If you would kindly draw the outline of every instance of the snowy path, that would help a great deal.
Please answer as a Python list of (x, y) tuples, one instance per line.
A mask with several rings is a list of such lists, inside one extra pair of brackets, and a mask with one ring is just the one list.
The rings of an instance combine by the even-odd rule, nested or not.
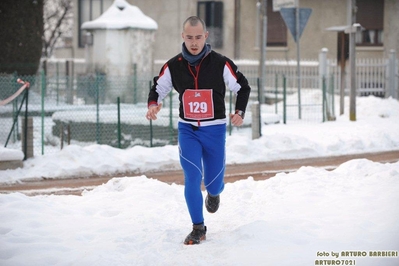
[[(363, 158), (382, 163), (399, 161), (399, 150), (393, 150), (395, 151), (372, 153), (353, 154), (342, 156), (337, 156), (297, 159), (283, 160), (267, 162), (227, 165), (225, 178), (226, 182), (234, 182), (241, 179), (245, 179), (251, 176), (255, 180), (263, 180), (272, 177), (281, 172), (290, 172), (298, 170), (302, 166), (320, 167), (329, 170), (334, 169), (341, 164), (350, 160)], [(0, 184), (0, 193), (20, 192), (29, 195), (51, 194), (58, 195), (80, 195), (85, 190), (91, 190), (98, 186), (108, 182), (113, 177), (136, 176), (145, 175), (149, 178), (156, 179), (171, 184), (183, 184), (183, 174), (181, 170), (140, 173), (126, 173), (114, 175), (99, 176), (95, 176), (88, 178), (82, 177), (59, 179), (49, 179), (37, 181), (32, 181), (10, 184)]]

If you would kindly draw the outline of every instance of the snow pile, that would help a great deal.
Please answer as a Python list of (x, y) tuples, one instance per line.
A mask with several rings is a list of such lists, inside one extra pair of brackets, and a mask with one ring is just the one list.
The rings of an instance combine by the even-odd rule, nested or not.
[[(369, 251), (399, 251), (399, 163), (381, 164), (362, 159), (350, 161), (331, 171), (310, 167), (302, 167), (296, 172), (288, 174), (283, 173), (264, 181), (255, 181), (251, 178), (227, 184), (221, 198), (221, 207), (216, 214), (205, 213), (205, 221), (208, 228), (207, 240), (196, 246), (186, 246), (181, 243), (192, 228), (183, 195), (183, 186), (166, 184), (143, 176), (115, 178), (82, 196), (40, 196), (30, 197), (17, 193), (0, 196), (0, 265), (9, 265), (204, 265), (315, 265), (315, 260), (352, 260), (358, 265), (398, 265), (399, 257), (374, 258), (369, 256)], [(363, 257), (342, 257), (341, 252), (360, 251), (368, 253)], [(338, 259), (332, 256), (332, 252), (340, 254)], [(328, 256), (316, 255), (327, 251)]]
[(158, 27), (157, 23), (151, 18), (147, 16), (136, 6), (131, 5), (124, 0), (116, 0), (109, 9), (104, 12), (100, 17), (92, 21), (89, 21), (82, 24), (82, 29), (88, 30), (99, 29), (119, 29), (134, 28), (152, 30), (156, 30)]
[(14, 149), (5, 148), (2, 146), (0, 146), (0, 161), (7, 161), (22, 160), (24, 157), (24, 155), (22, 151)]

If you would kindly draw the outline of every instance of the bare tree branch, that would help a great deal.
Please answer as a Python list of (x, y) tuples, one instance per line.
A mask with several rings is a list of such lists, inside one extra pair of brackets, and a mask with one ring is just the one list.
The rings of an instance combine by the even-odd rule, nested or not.
[(72, 0), (44, 0), (44, 31), (42, 39), (43, 43), (43, 57), (50, 57), (55, 47), (62, 45), (62, 38), (65, 37), (71, 36), (72, 32), (73, 16), (72, 10), (73, 6), (72, 4)]

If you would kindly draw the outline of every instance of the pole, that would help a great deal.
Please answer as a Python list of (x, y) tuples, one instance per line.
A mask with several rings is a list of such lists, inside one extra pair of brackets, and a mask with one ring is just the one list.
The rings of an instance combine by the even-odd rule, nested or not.
[(121, 120), (120, 103), (120, 97), (117, 97), (117, 122), (118, 120), (117, 124), (118, 144), (118, 148), (121, 148)]
[(351, 77), (350, 98), (350, 110), (349, 115), (350, 121), (356, 121), (356, 58), (355, 43), (356, 31), (354, 27), (354, 25), (356, 22), (356, 0), (351, 0), (351, 22), (350, 41), (350, 45), (349, 49), (350, 55), (350, 71)]
[(323, 96), (322, 103), (322, 122), (325, 122), (326, 120), (327, 107), (327, 103), (326, 86), (326, 79), (324, 75), (322, 78), (322, 92)]
[[(149, 120), (150, 124), (150, 147), (153, 147), (153, 130), (152, 121), (151, 119)], [(150, 80), (149, 82), (149, 87), (150, 91), (152, 87), (152, 83)]]
[(45, 110), (44, 106), (45, 102), (46, 86), (46, 76), (43, 70), (41, 72), (41, 154), (44, 155), (44, 143), (45, 139), (44, 139), (45, 119)]
[(297, 57), (297, 75), (298, 95), (298, 118), (301, 119), (301, 82), (300, 63), (300, 40), (299, 33), (300, 29), (299, 24), (300, 19), (299, 18), (299, 0), (296, 0), (296, 31)]
[(256, 24), (255, 31), (256, 29), (255, 40), (255, 46), (256, 48), (260, 48), (260, 40), (259, 38), (261, 34), (260, 20), (261, 8), (261, 4), (259, 0), (258, 1), (256, 5)]
[(286, 111), (287, 104), (286, 89), (286, 78), (284, 74), (283, 76), (283, 123), (286, 124), (286, 120), (287, 116)]
[(261, 30), (262, 39), (261, 37), (260, 55), (259, 73), (260, 81), (259, 85), (260, 87), (260, 91), (259, 89), (260, 95), (260, 104), (264, 103), (264, 98), (265, 76), (265, 60), (266, 56), (267, 36), (267, 0), (263, 0), (261, 5), (259, 6), (260, 10), (262, 25), (262, 32)]
[(96, 73), (95, 87), (96, 93), (96, 143), (99, 144), (100, 144), (100, 140), (99, 142), (100, 136), (100, 128), (99, 105), (99, 82), (100, 74), (98, 73)]
[(64, 125), (61, 121), (60, 128), (60, 147), (61, 151), (63, 149), (64, 139)]
[(260, 117), (259, 110), (259, 102), (255, 102), (251, 105), (252, 117), (252, 140), (260, 138), (260, 130), (259, 125), (260, 127), (259, 118)]
[(12, 126), (8, 136), (4, 147), (7, 147), (9, 140), (14, 129), (16, 122), (17, 124), (19, 114), (26, 98), (27, 93), (24, 93), (21, 103), (20, 107), (19, 108), (15, 114)]
[(328, 73), (327, 72), (327, 55), (328, 49), (326, 48), (322, 48), (319, 54), (319, 79), (321, 86), (323, 98), (322, 96), (322, 111), (323, 117), (322, 122), (326, 121), (326, 113), (327, 107), (326, 109), (327, 104), (326, 87), (326, 78)]
[(169, 94), (169, 100), (170, 98), (169, 105), (169, 141), (171, 145), (173, 142), (173, 90), (171, 90), (171, 92)]
[(278, 74), (276, 74), (275, 79), (275, 114), (278, 114)]
[(389, 53), (389, 89), (388, 94), (384, 97), (388, 97), (390, 96), (395, 99), (398, 99), (397, 81), (397, 77), (396, 75), (397, 71), (396, 62), (396, 51), (393, 49), (391, 49)]
[(343, 31), (339, 33), (339, 37), (341, 41), (341, 47), (340, 66), (341, 71), (340, 88), (340, 115), (343, 115), (344, 113), (344, 107), (345, 87), (345, 82), (346, 78), (345, 67), (346, 62), (345, 57), (345, 31), (344, 33)]
[(24, 128), (24, 142), (23, 144), (24, 156), (23, 160), (26, 160), (28, 157), (28, 120), (28, 104), (29, 88), (27, 88), (25, 92), (26, 96), (25, 103), (25, 111)]
[[(232, 101), (233, 103), (233, 96), (232, 91), (230, 91), (229, 96), (229, 113), (232, 114), (233, 112), (233, 106)], [(231, 119), (229, 119), (229, 136), (233, 135), (232, 134), (232, 126)], [(259, 77), (258, 79), (258, 86), (259, 84)], [(259, 91), (259, 89), (257, 90)], [(258, 93), (259, 96), (259, 92)]]
[(241, 24), (240, 18), (241, 8), (240, 1), (242, 0), (235, 0), (234, 23), (234, 57), (235, 59), (239, 59), (240, 57), (240, 38), (241, 40), (240, 33), (240, 22)]

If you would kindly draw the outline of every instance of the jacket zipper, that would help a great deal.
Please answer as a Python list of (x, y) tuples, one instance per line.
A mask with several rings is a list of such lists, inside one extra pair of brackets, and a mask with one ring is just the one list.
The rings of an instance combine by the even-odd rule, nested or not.
[[(196, 74), (194, 74), (188, 62), (188, 67), (190, 72), (194, 78), (194, 86), (197, 91), (199, 89), (198, 82), (198, 77), (200, 69), (200, 67), (204, 58), (203, 58), (199, 64), (197, 65), (199, 66), (195, 66)], [(197, 120), (197, 125), (199, 128), (200, 124), (200, 120)]]

